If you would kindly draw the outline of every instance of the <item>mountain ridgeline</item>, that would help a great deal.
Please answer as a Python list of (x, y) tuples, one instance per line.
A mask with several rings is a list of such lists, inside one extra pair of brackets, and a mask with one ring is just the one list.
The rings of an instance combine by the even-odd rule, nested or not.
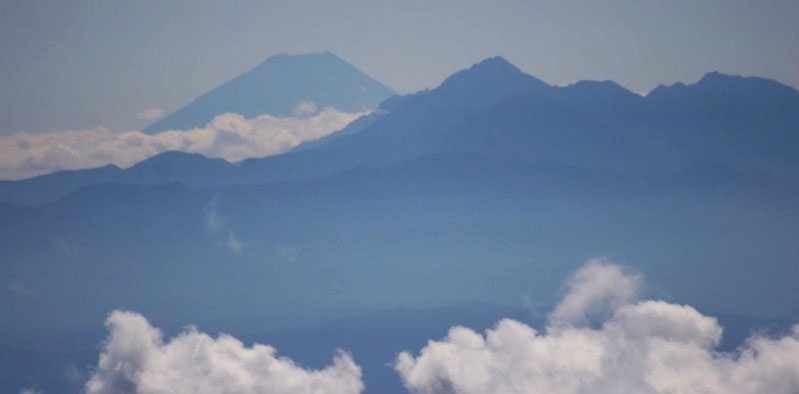
[[(799, 91), (772, 81), (710, 73), (696, 83), (659, 87), (646, 96), (635, 95), (615, 83), (586, 81), (563, 87), (549, 86), (500, 58), (490, 58), (451, 76), (435, 89), (384, 99), (377, 109), (342, 130), (279, 155), (234, 162), (177, 152), (163, 153), (124, 170), (113, 166), (56, 173), (0, 185), (0, 249), (5, 253), (0, 279), (10, 295), (0, 299), (0, 314), (16, 317), (0, 326), (0, 345), (36, 342), (41, 350), (63, 351), (64, 342), (48, 347), (35, 338), (60, 338), (57, 329), (98, 326), (110, 309), (138, 310), (163, 326), (197, 324), (207, 331), (259, 333), (322, 322), (330, 318), (404, 307), (431, 308), (471, 301), (511, 306), (523, 303), (546, 309), (555, 299), (560, 283), (589, 257), (608, 256), (641, 272), (652, 282), (654, 296), (697, 306), (701, 311), (794, 321), (799, 315), (799, 295), (795, 289), (799, 273), (799, 106)], [(378, 375), (398, 349), (373, 348), (360, 334), (352, 341), (355, 359), (366, 357)], [(315, 360), (307, 339), (280, 342), (280, 335), (270, 338), (290, 350), (293, 343)], [(390, 392), (367, 384), (367, 392)]]
[[(188, 154), (168, 153), (125, 170), (109, 169), (60, 172), (27, 180), (0, 183), (0, 201), (19, 204), (35, 204), (50, 201), (88, 184), (110, 182), (140, 184), (179, 182), (195, 188), (226, 187), (237, 184), (257, 184), (316, 178), (359, 166), (388, 166), (426, 154), (441, 153), (474, 153), (498, 159), (529, 161), (549, 160), (583, 167), (624, 173), (641, 172), (665, 173), (683, 168), (695, 161), (714, 162), (742, 170), (761, 171), (790, 180), (799, 180), (799, 160), (794, 153), (799, 149), (799, 92), (770, 80), (729, 76), (712, 72), (693, 85), (660, 86), (643, 98), (612, 82), (583, 81), (566, 87), (550, 86), (522, 72), (502, 58), (490, 58), (451, 76), (435, 89), (391, 98), (383, 102), (375, 112), (320, 140), (307, 143), (288, 153), (269, 157), (248, 159), (234, 165), (216, 159), (200, 164), (200, 158)], [(181, 171), (198, 165), (197, 171)]]

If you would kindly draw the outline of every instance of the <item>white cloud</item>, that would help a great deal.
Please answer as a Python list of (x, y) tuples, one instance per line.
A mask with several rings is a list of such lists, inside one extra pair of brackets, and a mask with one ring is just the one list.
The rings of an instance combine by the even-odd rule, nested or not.
[(294, 117), (276, 117), (264, 114), (248, 120), (238, 114), (228, 113), (217, 116), (205, 127), (185, 131), (171, 130), (152, 135), (137, 131), (116, 132), (103, 128), (46, 132), (34, 134), (26, 132), (0, 137), (0, 179), (19, 179), (66, 169), (90, 168), (110, 164), (127, 167), (161, 152), (172, 150), (202, 154), (206, 156), (223, 158), (234, 162), (248, 158), (268, 156), (284, 152), (305, 141), (319, 138), (342, 128), (365, 113), (345, 113), (329, 108), (310, 116)]
[(293, 112), (294, 116), (305, 116), (312, 115), (318, 112), (318, 109), (314, 102), (310, 101), (301, 101), (294, 107)]
[(281, 259), (287, 262), (291, 263), (295, 262), (299, 258), (300, 252), (296, 247), (290, 246), (286, 246), (279, 249), (279, 255)]
[(218, 195), (216, 195), (203, 207), (204, 213), (204, 222), (206, 231), (210, 233), (214, 233), (222, 230), (225, 226), (226, 222), (226, 218), (218, 212), (217, 207)]
[[(217, 210), (217, 204), (219, 196), (215, 195), (203, 208), (204, 214), (204, 226), (207, 233), (214, 234), (222, 232), (227, 227), (227, 218)], [(242, 251), (244, 243), (236, 237), (232, 229), (228, 229), (226, 238), (218, 241), (218, 245), (237, 253)]]
[[(594, 260), (575, 274), (570, 281), (562, 304), (557, 307), (546, 332), (539, 332), (524, 323), (508, 319), (503, 320), (483, 335), (463, 327), (452, 327), (444, 340), (429, 342), (416, 357), (406, 352), (399, 353), (395, 366), (409, 390), (421, 393), (570, 393), (635, 393), (712, 394), (799, 393), (799, 325), (780, 339), (754, 335), (735, 353), (722, 353), (715, 350), (723, 331), (714, 318), (703, 315), (691, 307), (659, 301), (632, 301), (641, 280), (636, 276), (625, 273), (620, 267)], [(584, 327), (585, 317), (595, 313), (599, 304), (610, 313), (599, 328)]]
[(242, 248), (243, 248), (243, 244), (240, 240), (236, 238), (232, 231), (228, 231), (228, 236), (224, 243), (225, 246), (230, 250), (236, 252), (241, 252)]
[(53, 244), (54, 248), (61, 253), (67, 256), (73, 256), (77, 255), (80, 251), (80, 247), (76, 244), (71, 243), (67, 241), (61, 236), (58, 236), (54, 239)]
[(363, 390), (361, 370), (346, 353), (340, 352), (334, 357), (332, 364), (320, 370), (303, 369), (288, 358), (276, 356), (276, 350), (269, 346), (256, 344), (248, 348), (235, 338), (223, 334), (215, 339), (190, 327), (172, 339), (165, 341), (161, 332), (140, 315), (132, 312), (116, 311), (110, 314), (106, 322), (110, 334), (105, 343), (96, 369), (86, 385), (86, 394), (174, 394), (191, 393), (195, 394), (216, 393), (244, 394), (251, 393), (322, 393), (341, 394), (358, 393)]
[(160, 108), (149, 108), (140, 112), (136, 115), (137, 119), (146, 122), (152, 122), (156, 120), (160, 119), (165, 115), (165, 111)]
[(642, 284), (641, 278), (637, 275), (624, 272), (620, 266), (609, 264), (601, 259), (593, 259), (573, 274), (566, 285), (568, 292), (550, 316), (550, 324), (555, 325), (567, 324), (572, 325), (585, 325), (593, 319), (602, 319), (606, 317), (621, 305), (627, 304), (636, 297)]
[(6, 289), (13, 297), (28, 297), (32, 294), (31, 290), (27, 284), (19, 279), (16, 279), (10, 282), (6, 287)]

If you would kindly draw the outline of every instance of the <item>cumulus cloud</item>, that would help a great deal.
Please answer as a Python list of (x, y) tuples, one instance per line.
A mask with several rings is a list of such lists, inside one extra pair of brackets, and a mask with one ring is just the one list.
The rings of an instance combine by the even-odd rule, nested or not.
[(218, 115), (206, 127), (189, 130), (171, 130), (152, 135), (137, 131), (115, 132), (102, 127), (93, 129), (57, 131), (35, 134), (24, 132), (0, 137), (0, 179), (19, 179), (65, 169), (91, 168), (109, 164), (127, 167), (161, 152), (172, 150), (202, 154), (206, 156), (223, 158), (233, 162), (253, 157), (261, 157), (282, 153), (305, 141), (320, 138), (343, 127), (365, 113), (344, 113), (328, 107), (322, 111), (295, 117), (277, 117), (264, 114), (248, 120), (239, 114), (229, 113)]
[(603, 319), (620, 306), (628, 303), (637, 297), (642, 284), (642, 279), (637, 275), (624, 272), (620, 266), (609, 264), (601, 259), (592, 259), (585, 265), (571, 276), (566, 285), (568, 291), (550, 316), (550, 324), (555, 325), (585, 325), (594, 319)]
[(345, 352), (339, 352), (333, 359), (332, 364), (320, 370), (305, 370), (286, 357), (278, 357), (273, 347), (257, 344), (247, 348), (239, 340), (224, 334), (214, 338), (189, 327), (184, 332), (166, 342), (161, 332), (140, 315), (132, 312), (115, 311), (108, 316), (106, 324), (111, 334), (106, 340), (96, 369), (85, 386), (87, 394), (136, 394), (227, 393), (236, 394), (259, 393), (318, 393), (345, 394), (362, 392), (364, 386), (361, 379), (361, 370)]
[[(543, 333), (521, 322), (504, 319), (483, 335), (465, 327), (452, 327), (445, 339), (429, 342), (416, 357), (407, 352), (398, 354), (395, 366), (407, 388), (418, 393), (637, 393), (712, 394), (799, 393), (799, 325), (779, 339), (753, 335), (734, 353), (723, 353), (715, 350), (723, 332), (715, 318), (705, 316), (690, 306), (650, 300), (633, 301), (641, 285), (640, 278), (606, 262), (592, 261), (576, 273), (567, 284), (568, 292), (550, 317), (550, 324)], [(596, 329), (585, 325), (585, 317), (596, 313), (598, 307), (610, 313)]]

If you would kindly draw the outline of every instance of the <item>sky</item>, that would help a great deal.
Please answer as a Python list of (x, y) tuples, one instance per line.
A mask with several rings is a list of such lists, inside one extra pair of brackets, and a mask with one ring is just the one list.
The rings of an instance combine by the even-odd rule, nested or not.
[(251, 68), (273, 54), (331, 51), (402, 94), (434, 87), (450, 74), (490, 56), (501, 55), (530, 74), (552, 84), (568, 84), (582, 79), (613, 80), (636, 92), (645, 93), (659, 84), (696, 81), (707, 71), (763, 76), (799, 88), (799, 2), (791, 0), (664, 1), (636, 0), (580, 1), (416, 1), (389, 2), (344, 0), (335, 2), (295, 1), (137, 1), (133, 2), (6, 0), (0, 6), (0, 136), (25, 131), (33, 133), (104, 126), (117, 131), (145, 127), (155, 116), (175, 110), (201, 94)]

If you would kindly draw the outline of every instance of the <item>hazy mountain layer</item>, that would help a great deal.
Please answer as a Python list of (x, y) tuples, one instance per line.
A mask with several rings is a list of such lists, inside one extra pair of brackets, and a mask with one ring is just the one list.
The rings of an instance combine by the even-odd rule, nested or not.
[(543, 303), (556, 291), (550, 278), (562, 275), (589, 256), (612, 255), (658, 279), (665, 292), (710, 309), (759, 316), (793, 316), (799, 313), (794, 284), (797, 277), (797, 186), (791, 183), (706, 162), (663, 176), (629, 175), (546, 162), (505, 161), (473, 155), (432, 155), (384, 169), (360, 168), (321, 179), (197, 191), (176, 183), (158, 186), (110, 184), (91, 186), (37, 208), (6, 206), (0, 209), (0, 249), (6, 251), (2, 275), (16, 290), (0, 302), (3, 311), (17, 318), (3, 327), (3, 335), (48, 322), (70, 326), (100, 321), (110, 308), (133, 308), (156, 318), (192, 321), (230, 316), (230, 324), (280, 326), (280, 315), (292, 315), (293, 323), (345, 309), (371, 310), (387, 306), (444, 304), (473, 299), (513, 305), (525, 295)]
[(5, 360), (29, 357), (60, 361), (64, 356), (53, 349), (80, 352), (65, 333), (93, 332), (111, 309), (132, 309), (163, 324), (197, 323), (207, 331), (272, 332), (255, 338), (274, 343), (304, 363), (329, 362), (331, 343), (351, 348), (370, 367), (369, 379), (392, 379), (387, 390), (397, 390), (397, 378), (376, 368), (393, 346), (420, 347), (419, 339), (439, 336), (436, 315), (413, 314), (401, 318), (431, 320), (397, 328), (375, 316), (373, 321), (275, 333), (284, 328), (315, 325), (336, 317), (406, 306), (425, 308), (471, 301), (540, 307), (552, 305), (563, 279), (589, 257), (608, 256), (646, 275), (656, 287), (647, 290), (660, 298), (720, 313), (795, 320), (799, 315), (796, 281), (799, 276), (799, 186), (796, 176), (798, 92), (768, 80), (709, 74), (696, 84), (661, 87), (642, 98), (611, 82), (583, 82), (567, 87), (551, 87), (522, 72), (498, 57), (453, 75), (436, 89), (384, 100), (379, 109), (339, 132), (282, 155), (234, 163), (174, 152), (156, 156), (125, 170), (114, 167), (58, 173), (22, 181), (1, 183), (0, 248), (4, 253), (0, 273), (6, 297), (0, 298), (0, 314), (15, 318), (0, 326), (0, 344), (15, 344), (0, 351)]
[(696, 84), (659, 87), (646, 97), (634, 94), (614, 83), (585, 81), (565, 87), (552, 87), (524, 73), (500, 58), (491, 58), (453, 75), (435, 89), (385, 100), (376, 112), (321, 140), (307, 143), (288, 153), (270, 157), (246, 160), (234, 166), (217, 159), (200, 164), (200, 158), (172, 153), (146, 161), (128, 170), (116, 171), (112, 169), (63, 172), (26, 180), (0, 182), (0, 201), (26, 205), (46, 202), (89, 184), (109, 182), (144, 184), (179, 182), (195, 188), (225, 187), (237, 184), (263, 184), (279, 181), (317, 178), (360, 166), (387, 166), (430, 153), (475, 153), (494, 158), (527, 161), (549, 160), (596, 169), (631, 173), (645, 171), (656, 173), (675, 171), (695, 161), (711, 161), (744, 170), (757, 170), (797, 181), (799, 162), (793, 153), (799, 148), (799, 91), (766, 79), (734, 77), (712, 72)]

